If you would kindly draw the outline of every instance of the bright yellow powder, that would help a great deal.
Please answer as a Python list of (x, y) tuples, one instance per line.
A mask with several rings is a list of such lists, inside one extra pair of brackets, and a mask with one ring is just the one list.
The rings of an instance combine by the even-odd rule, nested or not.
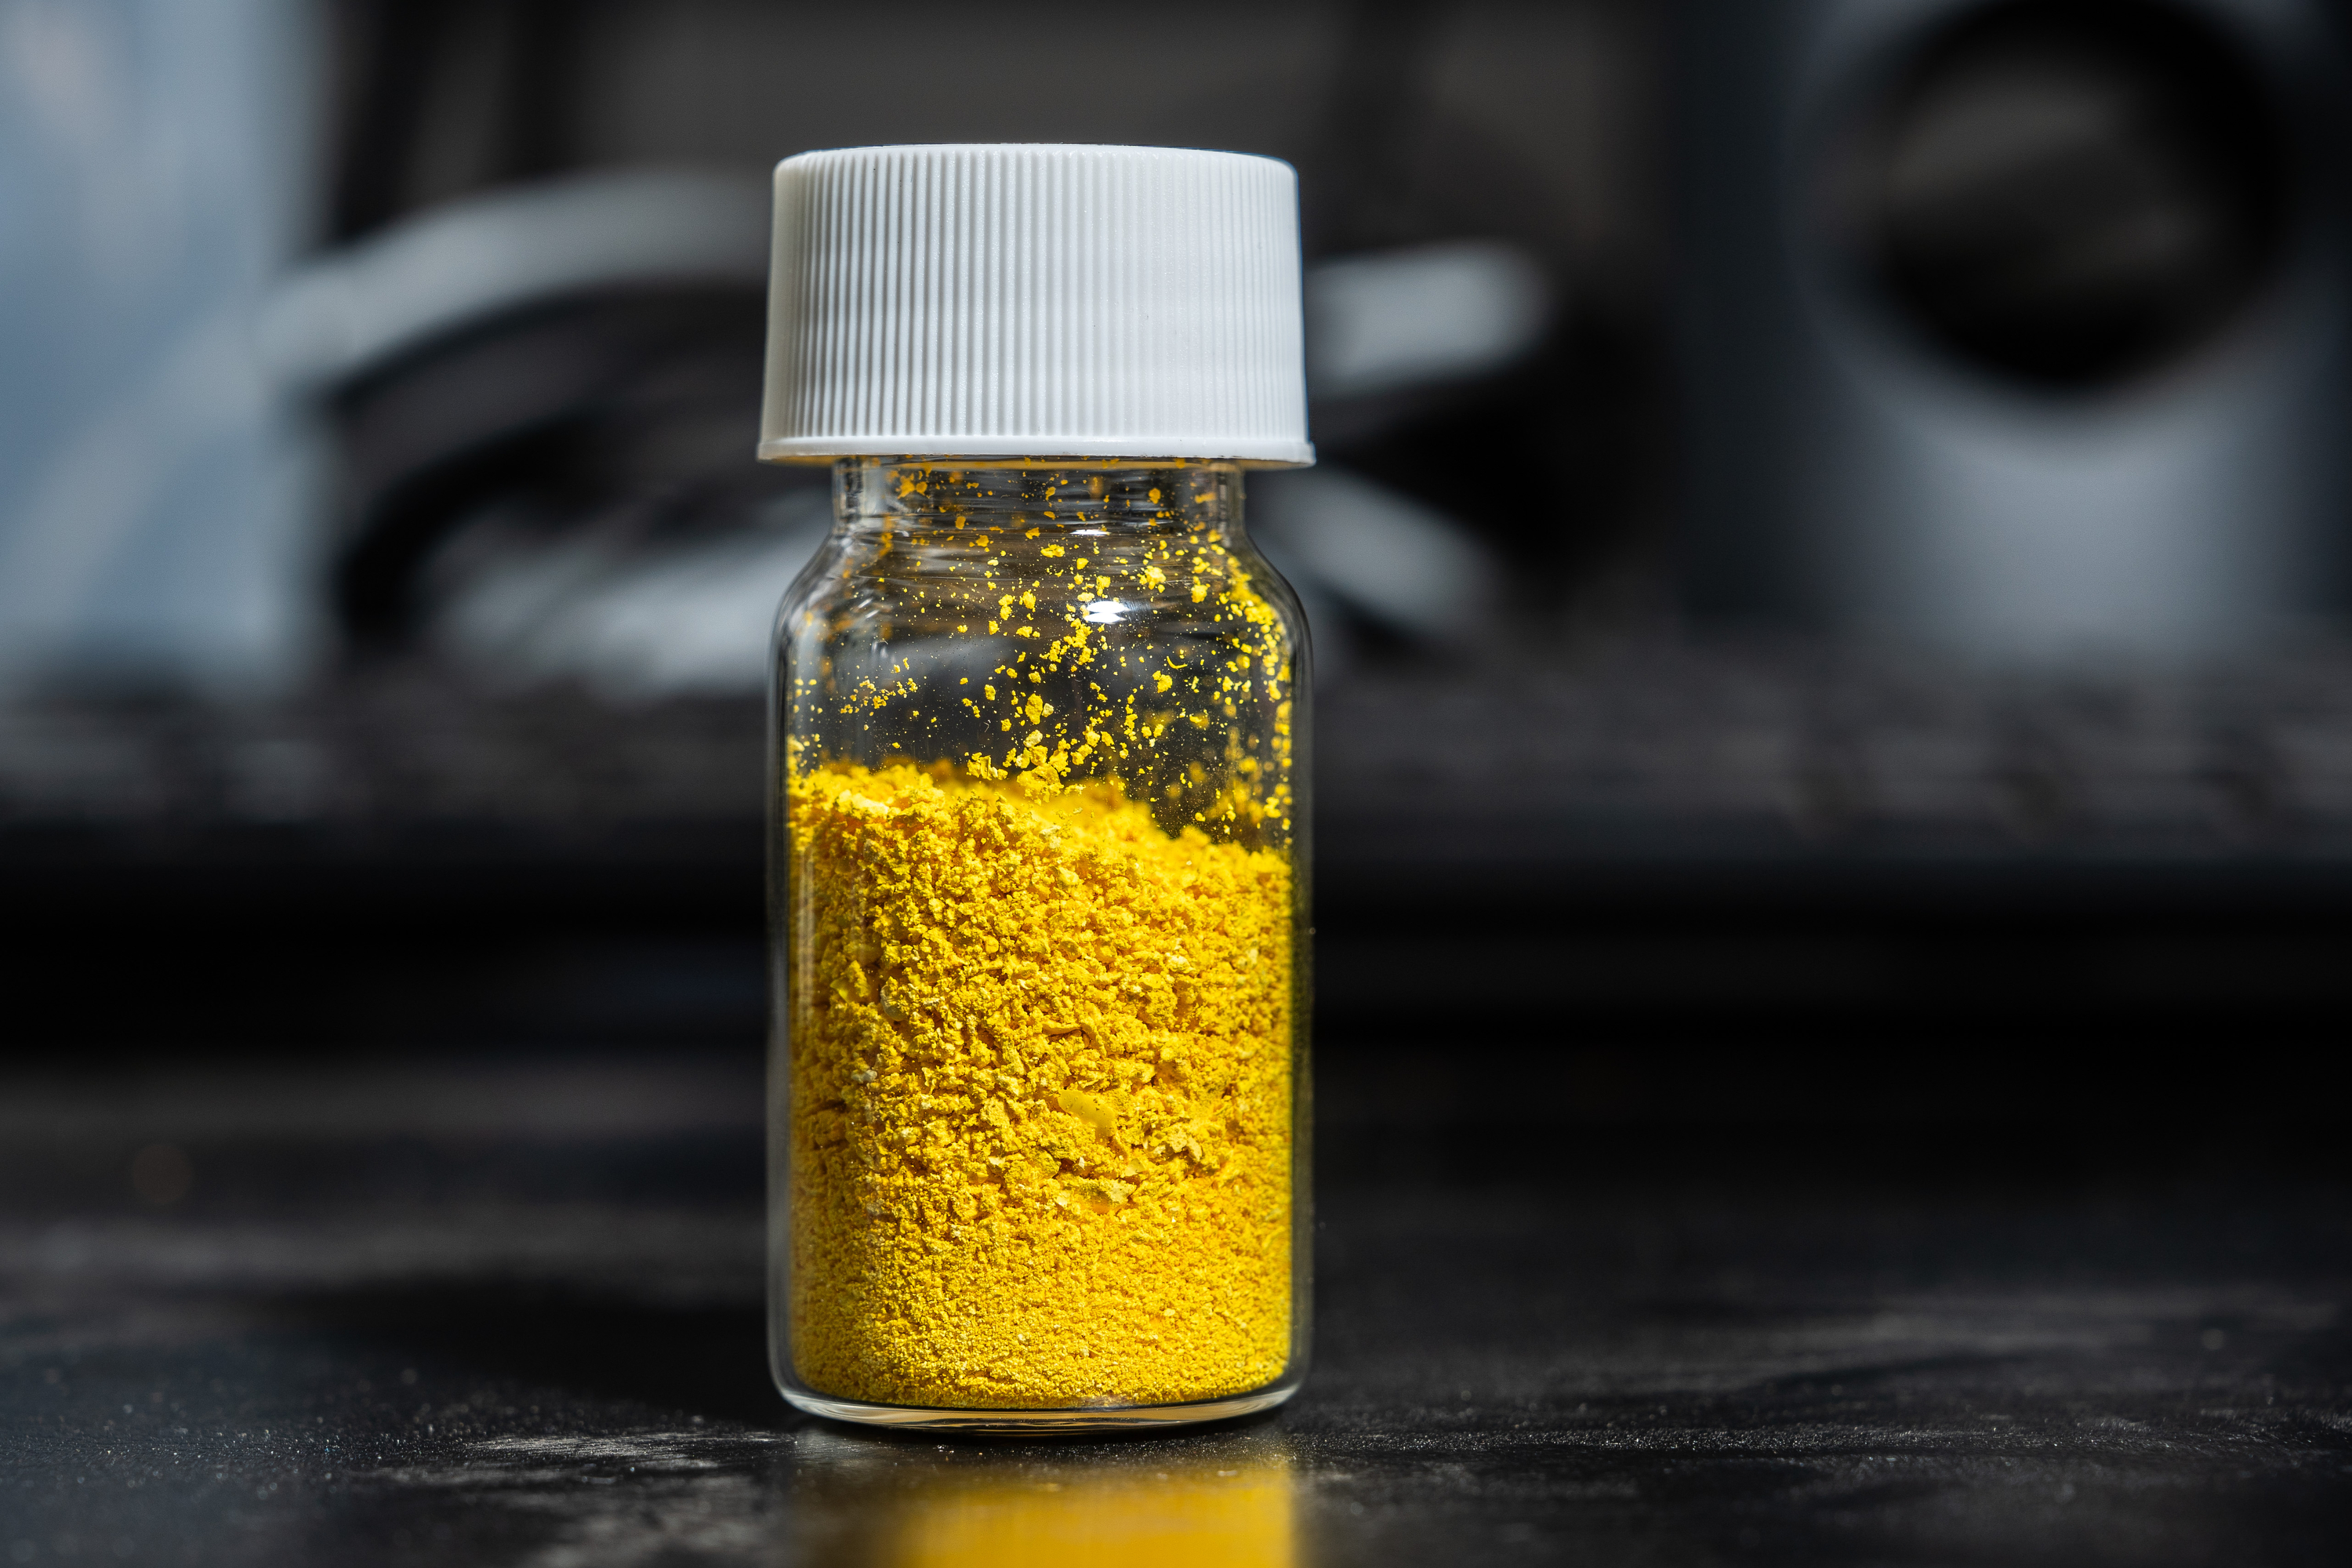
[(1287, 1362), (1291, 1326), (1291, 880), (1284, 854), (1162, 832), (1147, 811), (1100, 784), (1055, 791), (971, 779), (947, 767), (833, 765), (793, 778), (789, 792), (791, 974), (792, 1352), (800, 1378), (819, 1394), (893, 1405), (992, 1408), (1179, 1402), (1241, 1393), (1275, 1381)]

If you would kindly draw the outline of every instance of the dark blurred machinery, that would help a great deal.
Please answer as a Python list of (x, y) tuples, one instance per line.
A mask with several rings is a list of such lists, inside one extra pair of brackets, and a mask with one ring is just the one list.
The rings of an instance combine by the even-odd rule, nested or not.
[[(625, 40), (673, 24), (700, 92), (723, 92), (741, 47), (775, 44), (751, 7), (567, 6), (503, 0), (477, 8), (357, 0), (339, 12), (343, 98), (331, 219), (342, 245), (314, 268), (378, 294), (479, 256), (509, 281), (457, 300), (330, 374), (345, 481), (333, 560), (335, 624), (345, 651), (375, 659), (428, 649), (508, 688), (574, 679), (614, 698), (760, 689), (764, 615), (812, 546), (824, 509), (806, 475), (751, 466), (744, 432), (756, 395), (765, 191), (751, 169), (816, 138), (859, 140), (856, 95), (803, 81), (793, 114), (765, 107), (730, 132), (706, 168), (579, 174), (621, 111), (592, 88), (614, 77)], [(1434, 43), (1495, 53), (1495, 16), (1446, 21), (1433, 5), (1382, 0), (1331, 15), (1296, 13), (1319, 47), (1285, 68), (1295, 90), (1255, 94), (1251, 114), (1236, 121), (1220, 74), (1170, 65), (1164, 106), (1145, 112), (1134, 98), (1075, 117), (997, 99), (966, 102), (948, 82), (866, 134), (899, 139), (1123, 139), (1244, 145), (1295, 159), (1307, 172), (1311, 377), (1323, 468), (1253, 486), (1253, 524), (1311, 600), (1328, 678), (1360, 650), (1404, 655), (1479, 640), (1514, 610), (1555, 610), (1549, 574), (1505, 583), (1494, 550), (1553, 565), (1622, 531), (1612, 502), (1636, 444), (1579, 437), (1641, 419), (1642, 399), (1575, 340), (1597, 338), (1556, 190), (1569, 148), (1503, 146), (1470, 129)], [(1490, 507), (1465, 467), (1506, 452), (1586, 500), (1565, 517)], [(972, 42), (963, 59), (1019, 58), (1052, 24), (1044, 16)], [(1535, 36), (1584, 51), (1623, 5), (1611, 0)], [(1065, 62), (1120, 58), (1116, 42), (1056, 34)], [(469, 112), (466, 81), (483, 84), (497, 111)]]
[[(2118, 594), (2095, 626), (2161, 650), (2236, 637), (2244, 565), (2320, 560), (2296, 531), (2326, 519), (2337, 334), (2324, 140), (2331, 54), (2298, 0), (2178, 9), (1693, 0), (1682, 163), (1654, 157), (1654, 10), (1635, 1), (1254, 10), (1286, 43), (1245, 60), (1190, 17), (1106, 29), (1075, 5), (1015, 25), (948, 5), (792, 13), (750, 0), (353, 4), (332, 241), (268, 300), (271, 384), (326, 411), (340, 486), (310, 591), (333, 637), (310, 685), (243, 704), (115, 689), (15, 692), (0, 704), (0, 920), (28, 1041), (278, 1049), (528, 1042), (748, 1046), (761, 1030), (761, 700), (766, 618), (826, 515), (823, 480), (753, 464), (767, 162), (819, 142), (986, 136), (1235, 144), (1294, 158), (1308, 190), (1315, 470), (1252, 480), (1252, 526), (1318, 602), (1331, 679), (1317, 696), (1320, 1022), (1421, 1097), (1432, 1041), (1514, 1051), (1580, 1116), (2106, 1104), (2105, 1052), (2217, 1035), (2333, 1037), (2352, 1012), (2352, 688), (2340, 646), (2226, 664), (2015, 677), (1812, 637), (1740, 637), (1661, 613), (1670, 480), (1656, 204), (1684, 178), (1689, 563), (1698, 605), (1873, 631), (1906, 625), (1971, 653), (2048, 650), (2075, 632), (2084, 562)], [(1070, 56), (1056, 93), (1003, 94), (999, 85), (1048, 36)], [(922, 93), (889, 94), (827, 65), (887, 46)]]
[(2242, 649), (2344, 610), (2347, 244), (2338, 154), (2346, 78), (2335, 30), (2319, 6), (2295, 0), (1696, 0), (1683, 29), (1688, 584), (1703, 611), (1784, 618), (2010, 662), (2092, 656), (2175, 658)]

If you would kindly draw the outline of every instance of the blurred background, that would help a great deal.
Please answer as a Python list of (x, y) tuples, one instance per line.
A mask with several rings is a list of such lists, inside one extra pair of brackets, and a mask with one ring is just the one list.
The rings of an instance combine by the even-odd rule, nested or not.
[(1251, 527), (1309, 603), (1318, 636), (1321, 1094), (1332, 1171), (1465, 1151), (1668, 1148), (1743, 1161), (1793, 1125), (1913, 1149), (1923, 1126), (2062, 1163), (2117, 1142), (2195, 1150), (2341, 1117), (2352, 1000), (2352, 433), (2343, 16), (2326, 0), (1406, 0), (1142, 8), (638, 0), (0, 0), (0, 931), (12, 1064), (37, 1076), (142, 1071), (196, 1100), (301, 1065), (392, 1074), (430, 1061), (696, 1065), (719, 1123), (753, 1123), (762, 1016), (760, 695), (772, 606), (827, 523), (824, 477), (755, 465), (770, 165), (801, 149), (889, 141), (1092, 141), (1229, 147), (1289, 159), (1302, 175), (1316, 469), (1252, 479)]
[[(1160, 1531), (1205, 1562), (2339, 1563), (2352, 1530), (2352, 376), (2347, 0), (1279, 0), (1153, 7), (762, 0), (0, 0), (0, 1452), (10, 1562), (1063, 1562), (1036, 1544)], [(1295, 1406), (1245, 1433), (1050, 1452), (878, 1442), (789, 1421), (764, 1378), (762, 686), (771, 614), (828, 521), (825, 477), (755, 464), (771, 166), (824, 145), (989, 139), (1157, 142), (1273, 153), (1301, 172), (1315, 469), (1251, 477), (1250, 530), (1299, 588), (1317, 631), (1317, 1372)]]

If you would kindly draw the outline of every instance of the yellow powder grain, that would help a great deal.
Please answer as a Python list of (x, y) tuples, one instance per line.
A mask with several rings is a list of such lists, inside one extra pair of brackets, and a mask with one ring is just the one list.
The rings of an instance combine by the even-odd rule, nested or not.
[(1283, 854), (1162, 832), (1147, 811), (1100, 784), (1048, 793), (969, 779), (948, 767), (833, 765), (794, 778), (787, 803), (790, 847), (791, 1350), (800, 1379), (822, 1394), (897, 1405), (995, 1409), (1178, 1402), (1242, 1393), (1276, 1380), (1287, 1362), (1291, 1324), (1291, 881)]

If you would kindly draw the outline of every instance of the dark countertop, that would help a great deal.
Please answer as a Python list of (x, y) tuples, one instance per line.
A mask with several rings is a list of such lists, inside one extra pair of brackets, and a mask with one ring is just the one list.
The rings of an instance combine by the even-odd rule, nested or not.
[(2193, 1157), (2150, 1159), (2144, 1127), (1798, 1127), (1552, 1121), (1500, 1089), (1490, 1116), (1423, 1125), (1367, 1120), (1345, 1092), (1346, 1056), (1326, 1049), (1317, 1368), (1303, 1395), (1277, 1415), (1178, 1437), (1024, 1445), (881, 1436), (792, 1416), (767, 1386), (761, 1342), (757, 1064), (739, 1054), (29, 1075), (0, 1081), (0, 1548), (7, 1563), (483, 1562), (560, 1565), (814, 1563), (2341, 1563), (2352, 1555), (2352, 1215), (2331, 1130), (2272, 1129)]

